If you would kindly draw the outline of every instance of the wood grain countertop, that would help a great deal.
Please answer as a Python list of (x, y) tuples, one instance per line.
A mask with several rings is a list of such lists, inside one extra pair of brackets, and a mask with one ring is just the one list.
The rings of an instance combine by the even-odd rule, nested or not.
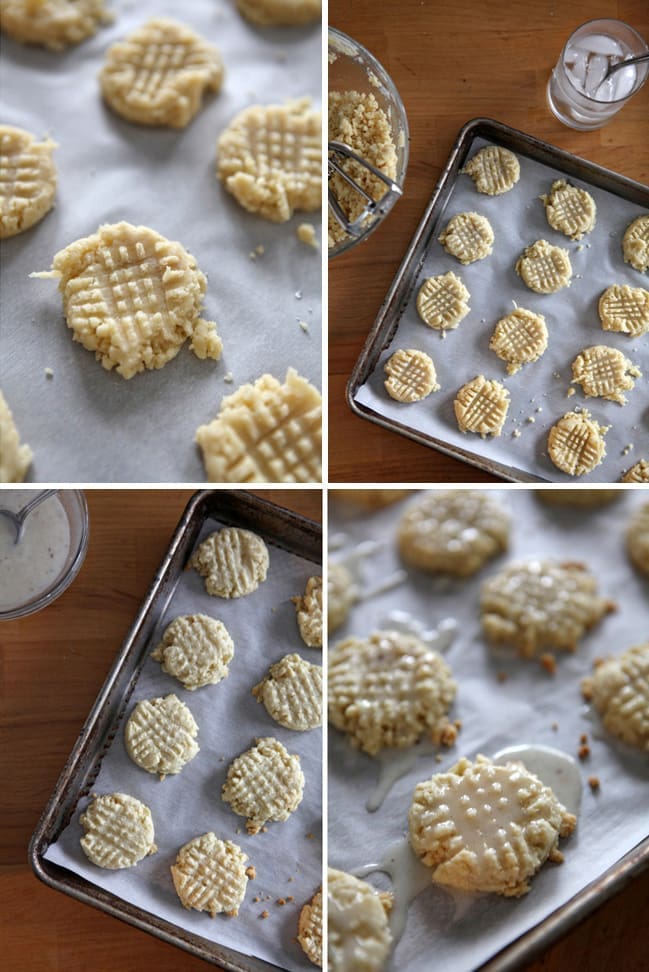
[(371, 0), (329, 0), (329, 23), (364, 44), (379, 60), (395, 82), (407, 110), (411, 139), (405, 194), (385, 222), (364, 243), (329, 263), (329, 422), (334, 433), (329, 436), (329, 482), (421, 482), (494, 481), (490, 475), (352, 415), (345, 400), (345, 386), (381, 304), (445, 164), (459, 130), (470, 118), (491, 117), (645, 184), (649, 182), (649, 82), (603, 129), (588, 133), (573, 131), (557, 121), (546, 106), (545, 89), (550, 73), (567, 38), (580, 23), (596, 18), (617, 18), (634, 26), (645, 38), (649, 38), (649, 5), (646, 0), (514, 0), (504, 3), (488, 0), (408, 0), (384, 4)]

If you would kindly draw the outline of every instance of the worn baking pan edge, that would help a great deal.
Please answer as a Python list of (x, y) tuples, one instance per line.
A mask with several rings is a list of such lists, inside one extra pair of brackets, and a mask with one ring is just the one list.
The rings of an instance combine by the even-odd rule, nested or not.
[(649, 207), (649, 187), (551, 145), (523, 132), (489, 118), (476, 118), (466, 123), (460, 131), (436, 186), (363, 346), (346, 386), (346, 401), (353, 413), (366, 420), (511, 482), (549, 482), (549, 480), (474, 454), (382, 415), (356, 401), (355, 395), (374, 369), (381, 353), (391, 342), (411, 296), (421, 265), (426, 255), (438, 208), (443, 205), (450, 194), (457, 174), (472, 140), (477, 136), (506, 143), (515, 142), (514, 150), (546, 164), (562, 168), (566, 173), (591, 182), (599, 188), (616, 193), (633, 202)]
[[(276, 546), (296, 552), (287, 542), (288, 533), (297, 534), (308, 549), (300, 548), (300, 556), (320, 561), (321, 527), (312, 521), (242, 491), (227, 490), (217, 491), (203, 490), (193, 496), (186, 507), (134, 621), (95, 701), (30, 841), (29, 860), (35, 875), (47, 885), (198, 956), (231, 972), (277, 972), (278, 966), (218, 945), (159, 918), (119, 898), (70, 871), (45, 859), (45, 851), (66, 824), (81, 795), (91, 787), (100, 765), (102, 753), (109, 746), (144, 659), (138, 660), (137, 642), (147, 641), (157, 621), (150, 614), (155, 607), (159, 617), (172, 593), (172, 579), (183, 566), (205, 519), (214, 514), (222, 521), (259, 529)], [(219, 503), (215, 509), (210, 502)]]

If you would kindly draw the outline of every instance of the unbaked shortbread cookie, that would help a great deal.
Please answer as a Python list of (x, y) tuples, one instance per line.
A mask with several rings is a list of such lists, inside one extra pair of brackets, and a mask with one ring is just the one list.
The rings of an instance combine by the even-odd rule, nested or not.
[(251, 531), (235, 527), (226, 527), (211, 534), (201, 543), (193, 554), (189, 563), (204, 579), (206, 592), (214, 597), (233, 598), (242, 597), (251, 593), (266, 579), (269, 565), (268, 549), (261, 537)]
[(623, 476), (621, 481), (628, 483), (649, 483), (649, 460), (641, 459), (630, 468)]
[(274, 222), (286, 222), (296, 210), (315, 211), (321, 207), (322, 182), (321, 173), (321, 114), (310, 108), (310, 99), (305, 98), (280, 105), (256, 105), (246, 108), (235, 117), (219, 137), (217, 173), (226, 188), (243, 208)]
[(518, 182), (520, 175), (520, 164), (514, 153), (500, 146), (490, 145), (477, 152), (461, 171), (469, 175), (474, 181), (477, 190), (482, 193), (490, 195), (499, 195), (508, 191)]
[(569, 285), (572, 277), (572, 269), (568, 251), (552, 245), (545, 240), (539, 240), (527, 247), (517, 262), (515, 268), (528, 288), (540, 294), (549, 294), (554, 293)]
[(624, 261), (637, 270), (642, 271), (649, 269), (649, 215), (644, 215), (637, 218), (630, 223), (625, 232), (622, 244)]
[(544, 316), (518, 306), (514, 311), (499, 320), (490, 339), (489, 348), (507, 363), (507, 374), (514, 374), (525, 364), (538, 360), (546, 350), (548, 341), (548, 334)]
[(547, 860), (559, 863), (564, 859), (558, 850), (559, 837), (568, 837), (576, 827), (576, 819), (557, 799), (554, 792), (520, 763), (494, 764), (486, 757), (478, 755), (474, 763), (464, 758), (446, 772), (437, 774), (416, 786), (409, 814), (410, 841), (414, 851), (431, 870), (433, 882), (472, 892), (488, 892), (516, 898), (530, 891), (529, 881)]
[(149, 808), (138, 800), (123, 793), (115, 793), (95, 797), (80, 817), (80, 823), (86, 833), (80, 840), (82, 849), (91, 862), (106, 869), (119, 869), (133, 866), (145, 857), (156, 852), (157, 848), (154, 842), (154, 825)]
[(227, 677), (229, 671), (228, 666), (234, 654), (234, 644), (224, 624), (220, 621), (202, 614), (178, 616), (168, 625), (160, 642), (151, 654), (152, 658), (161, 663), (162, 670), (179, 680), (185, 688), (191, 691), (209, 684), (215, 684)]
[(257, 834), (269, 820), (281, 822), (287, 820), (291, 813), (295, 811), (301, 802), (305, 780), (301, 769), (299, 756), (289, 753), (279, 741), (271, 737), (256, 739), (254, 746), (236, 758), (230, 765), (222, 791), (222, 798), (236, 814), (247, 818), (246, 827), (249, 834)]
[(464, 577), (474, 574), (489, 560), (507, 549), (510, 529), (510, 518), (504, 509), (488, 493), (469, 490), (431, 491), (405, 512), (398, 525), (397, 540), (400, 554), (407, 563), (432, 573), (443, 573)]
[(391, 907), (392, 895), (377, 892), (366, 882), (348, 873), (328, 867), (327, 910), (328, 915), (327, 930), (327, 969), (331, 972), (383, 972), (392, 942), (388, 921), (388, 914)]
[(563, 563), (547, 560), (531, 560), (510, 564), (483, 583), (480, 601), (482, 628), (489, 642), (513, 646), (522, 657), (532, 657), (545, 649), (554, 649), (572, 652), (576, 651), (580, 639), (608, 613), (616, 609), (610, 600), (599, 596), (597, 582), (584, 565), (577, 563)]
[(237, 0), (237, 6), (240, 12), (248, 21), (262, 26), (299, 25), (309, 23), (320, 18), (322, 10), (321, 0)]
[(548, 456), (557, 468), (570, 475), (581, 476), (590, 472), (601, 463), (606, 454), (605, 440), (604, 436), (609, 427), (600, 425), (593, 419), (588, 411), (584, 410), (579, 412), (568, 412), (551, 427), (548, 437)]
[(642, 288), (634, 288), (627, 285), (614, 285), (607, 288), (602, 294), (599, 300), (598, 308), (601, 324), (604, 330), (622, 333), (633, 337), (637, 337), (649, 332), (649, 291)]
[(176, 893), (185, 908), (209, 912), (212, 918), (221, 912), (235, 917), (246, 892), (248, 880), (245, 865), (248, 857), (236, 843), (218, 839), (212, 831), (193, 839), (180, 848), (175, 863), (170, 869)]
[(99, 78), (102, 96), (115, 112), (128, 120), (142, 125), (184, 128), (199, 111), (204, 93), (209, 90), (218, 92), (222, 84), (224, 72), (221, 57), (217, 49), (186, 26), (168, 18), (154, 18), (143, 24), (127, 37), (109, 48)]
[(269, 715), (278, 723), (286, 728), (297, 731), (311, 730), (322, 723), (322, 668), (304, 660), (297, 654), (288, 654), (271, 666), (265, 678), (252, 688), (252, 694), (258, 701), (263, 703)]
[(3, 32), (18, 41), (43, 47), (53, 51), (62, 51), (67, 47), (75, 45), (95, 34), (100, 25), (109, 23), (114, 19), (102, 0), (0, 0), (0, 24)]
[(642, 376), (642, 372), (618, 349), (597, 344), (583, 350), (572, 363), (573, 383), (580, 384), (586, 397), (602, 397), (624, 406), (627, 400), (623, 392), (634, 388), (634, 379)]
[(323, 925), (322, 906), (322, 888), (314, 894), (311, 900), (305, 903), (302, 908), (299, 917), (297, 939), (303, 951), (312, 963), (318, 967), (322, 967), (323, 954), (322, 949), (322, 929)]
[(126, 725), (124, 734), (126, 750), (133, 761), (148, 772), (159, 775), (162, 781), (166, 776), (179, 773), (185, 764), (195, 757), (200, 749), (195, 740), (198, 733), (198, 727), (189, 709), (173, 693), (167, 696), (140, 701), (135, 707)]
[(323, 583), (321, 576), (315, 576), (308, 579), (303, 596), (291, 598), (295, 605), (298, 625), (302, 639), (308, 647), (321, 648), (323, 637), (322, 631), (323, 613), (322, 609)]
[(0, 392), (0, 483), (15, 483), (24, 481), (25, 476), (33, 458), (33, 453), (28, 445), (20, 443), (20, 435), (15, 425), (12, 413), (1, 391)]
[(170, 241), (150, 228), (123, 223), (101, 226), (93, 236), (77, 240), (55, 255), (51, 271), (30, 275), (42, 278), (58, 278), (67, 324), (73, 333), (73, 339), (92, 352), (106, 370), (114, 369), (126, 380), (145, 369), (159, 369), (176, 356), (185, 341), (191, 337), (190, 347), (199, 358), (220, 358), (222, 347), (215, 325), (200, 318), (201, 304), (206, 291), (206, 278), (198, 268), (195, 260), (180, 243)]
[(399, 501), (411, 493), (412, 489), (351, 489), (329, 488), (328, 496), (365, 510), (371, 511), (385, 507)]
[(573, 186), (563, 179), (555, 181), (552, 185), (550, 193), (541, 197), (545, 205), (545, 213), (550, 226), (573, 240), (579, 240), (594, 228), (596, 220), (596, 205), (592, 196), (586, 190)]
[(217, 418), (197, 429), (196, 440), (202, 451), (207, 476), (210, 482), (320, 482), (322, 477), (321, 453), (322, 447), (322, 402), (320, 392), (293, 369), (289, 367), (284, 384), (270, 374), (264, 374), (252, 384), (241, 385), (232, 395), (223, 398)]
[(649, 574), (649, 502), (645, 504), (635, 511), (630, 520), (626, 535), (627, 549), (631, 560), (636, 567), (645, 574)]
[(483, 375), (479, 375), (458, 390), (454, 403), (454, 409), (460, 431), (479, 433), (483, 439), (489, 435), (496, 437), (501, 434), (510, 403), (509, 392), (500, 382), (486, 379)]
[(452, 743), (456, 734), (446, 716), (457, 692), (450, 668), (441, 656), (416, 637), (393, 631), (378, 631), (366, 638), (351, 637), (337, 644), (329, 654), (328, 679), (328, 698), (329, 722), (349, 736), (352, 745), (373, 756), (386, 747), (402, 748), (413, 745), (424, 733), (437, 743)]
[(53, 205), (57, 181), (56, 169), (52, 157), (52, 151), (58, 146), (50, 139), (38, 143), (32, 134), (24, 130), (0, 124), (0, 239), (11, 237), (28, 229), (40, 221), (49, 211)]
[(388, 376), (383, 385), (391, 398), (403, 403), (410, 403), (421, 400), (440, 388), (437, 379), (435, 367), (432, 359), (423, 351), (416, 349), (399, 349), (390, 356), (383, 369)]
[(420, 318), (430, 327), (441, 331), (455, 329), (461, 321), (470, 311), (469, 303), (470, 293), (461, 280), (450, 270), (445, 274), (427, 278), (422, 285), (417, 296), (416, 305)]
[(345, 566), (341, 564), (329, 563), (328, 568), (328, 586), (327, 607), (328, 629), (330, 635), (345, 622), (352, 606), (357, 599), (357, 595), (352, 576)]
[(617, 489), (584, 489), (580, 488), (558, 489), (548, 489), (536, 490), (535, 494), (538, 499), (550, 505), (562, 505), (583, 508), (592, 508), (604, 505), (620, 498), (621, 492)]
[(582, 691), (585, 698), (592, 701), (606, 729), (620, 739), (649, 753), (649, 642), (628, 649), (618, 656), (610, 656), (596, 663), (593, 675), (582, 680)]
[(447, 253), (456, 257), (461, 264), (467, 265), (485, 258), (492, 252), (494, 240), (493, 230), (487, 218), (480, 214), (473, 212), (463, 212), (453, 216), (438, 238)]

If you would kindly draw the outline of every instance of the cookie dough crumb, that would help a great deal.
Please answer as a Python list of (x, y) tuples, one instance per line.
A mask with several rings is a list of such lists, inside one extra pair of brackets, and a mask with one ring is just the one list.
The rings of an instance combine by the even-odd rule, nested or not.
[(539, 656), (539, 660), (541, 665), (548, 674), (553, 675), (556, 673), (556, 659), (551, 653), (545, 653)]
[(307, 246), (309, 246), (316, 250), (319, 249), (318, 241), (316, 235), (315, 227), (310, 223), (300, 223), (297, 228), (296, 233), (298, 240)]
[(254, 880), (256, 877), (256, 870), (254, 865), (249, 865), (246, 869), (245, 873), (250, 880)]
[(582, 761), (586, 759), (590, 756), (590, 747), (586, 744), (581, 744), (578, 750), (578, 758)]
[(29, 446), (25, 444), (21, 445), (19, 433), (15, 425), (12, 413), (6, 401), (0, 391), (0, 442), (2, 446), (0, 453), (0, 483), (6, 483), (23, 482), (33, 458), (33, 453)]
[(267, 919), (269, 916), (269, 912), (266, 910), (265, 910), (260, 914), (260, 918), (265, 919)]
[(308, 333), (309, 331), (309, 325), (306, 321), (302, 320), (299, 320), (298, 323), (303, 332)]
[(225, 383), (231, 384), (234, 381), (232, 372), (230, 371), (225, 374), (223, 379)]
[(286, 900), (282, 897), (281, 897), (277, 899), (277, 903), (279, 906), (283, 906), (286, 904)]
[(573, 387), (569, 387), (566, 393), (566, 397), (571, 397), (575, 395), (576, 391)]
[(521, 435), (521, 431), (518, 429), (514, 429), (512, 433), (512, 437), (515, 438), (519, 438)]
[(47, 366), (44, 370), (45, 376), (48, 378), (52, 378), (54, 374), (52, 368), (48, 367)]
[(590, 788), (593, 793), (599, 792), (600, 788), (600, 781), (599, 777), (595, 776), (589, 776), (587, 781)]

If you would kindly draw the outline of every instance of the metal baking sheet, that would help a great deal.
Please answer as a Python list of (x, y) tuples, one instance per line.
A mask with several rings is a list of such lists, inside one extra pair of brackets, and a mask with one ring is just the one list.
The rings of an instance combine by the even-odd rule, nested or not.
[[(306, 972), (310, 966), (295, 939), (299, 909), (321, 883), (321, 791), (322, 759), (320, 730), (298, 733), (279, 727), (250, 694), (250, 688), (264, 676), (269, 664), (293, 650), (318, 663), (321, 653), (305, 648), (300, 638), (290, 597), (303, 591), (307, 578), (321, 569), (321, 526), (245, 492), (215, 491), (196, 494), (189, 503), (132, 628), (99, 695), (33, 837), (29, 854), (36, 874), (48, 884), (234, 972), (260, 972), (281, 967), (294, 972)], [(245, 833), (245, 822), (220, 800), (220, 788), (231, 760), (259, 737), (274, 735), (292, 752), (299, 753), (306, 780), (303, 802), (285, 823), (268, 825), (268, 832), (251, 837)], [(177, 899), (168, 871), (181, 844), (208, 829), (239, 844), (257, 869), (236, 919), (185, 911)], [(186, 702), (198, 722), (200, 752), (179, 775), (160, 782), (127, 759), (122, 738), (123, 720), (137, 700), (171, 692)], [(81, 851), (79, 816), (91, 793), (121, 790), (142, 799), (153, 812), (158, 852), (129, 870), (112, 872), (93, 867)], [(227, 680), (190, 693), (148, 656), (170, 618), (189, 611), (203, 611), (223, 620), (235, 640), (235, 652)], [(231, 601), (209, 597), (198, 574), (185, 568), (193, 547), (207, 534), (224, 524), (243, 526), (260, 534), (269, 546), (270, 566), (267, 580), (252, 595)], [(280, 908), (276, 899), (291, 895), (294, 900)], [(269, 912), (268, 920), (258, 920), (263, 909)]]
[[(249, 24), (229, 1), (199, 0), (180, 5), (176, 0), (110, 0), (115, 21), (76, 47), (60, 54), (21, 45), (3, 36), (0, 63), (0, 114), (4, 123), (51, 137), (60, 145), (54, 156), (59, 178), (55, 207), (37, 226), (2, 243), (2, 294), (0, 332), (0, 384), (21, 435), (35, 453), (28, 477), (32, 482), (204, 482), (206, 477), (194, 435), (198, 426), (216, 417), (222, 397), (267, 371), (282, 380), (290, 366), (321, 388), (321, 252), (298, 241), (295, 228), (303, 221), (312, 222), (320, 235), (320, 213), (298, 213), (288, 223), (276, 224), (244, 211), (215, 177), (217, 137), (239, 111), (254, 103), (273, 103), (308, 95), (316, 106), (321, 102), (321, 24), (300, 28), (259, 28)], [(74, 342), (65, 322), (56, 281), (29, 279), (30, 272), (48, 269), (57, 250), (96, 231), (100, 224), (122, 221), (146, 225), (186, 247), (208, 278), (203, 317), (216, 321), (224, 346), (221, 361), (199, 361), (186, 346), (162, 370), (139, 373), (129, 380), (104, 370), (93, 354)], [(126, 122), (103, 104), (97, 79), (107, 48), (153, 16), (168, 16), (182, 21), (220, 49), (226, 71), (221, 92), (206, 97), (201, 111), (184, 130), (148, 128)]]
[[(623, 262), (620, 243), (627, 224), (649, 209), (649, 188), (632, 181), (492, 120), (476, 119), (462, 129), (439, 182), (385, 300), (348, 383), (347, 400), (356, 414), (511, 481), (573, 481), (553, 465), (545, 452), (549, 428), (567, 411), (586, 408), (601, 425), (608, 426), (606, 460), (584, 479), (612, 483), (649, 448), (649, 341), (601, 330), (596, 303), (605, 286), (616, 283), (646, 288), (648, 279)], [(643, 372), (624, 407), (600, 398), (586, 398), (579, 386), (571, 386), (571, 363), (581, 350), (596, 343), (617, 347)], [(509, 377), (504, 363), (487, 347), (496, 322), (517, 305), (544, 314), (549, 332), (548, 349), (539, 361), (525, 366), (515, 375)], [(461, 385), (480, 374), (503, 383), (512, 397), (502, 436), (483, 440), (478, 435), (459, 432), (452, 403)], [(417, 315), (416, 296), (425, 277), (450, 271), (459, 275), (471, 293), (471, 311), (455, 330), (441, 333), (428, 328)], [(418, 403), (403, 405), (389, 398), (383, 386), (385, 361), (397, 347), (422, 349), (434, 358), (441, 390)], [(576, 243), (548, 226), (540, 194), (548, 192), (554, 179), (565, 178), (591, 192), (598, 207), (596, 227)], [(532, 293), (515, 272), (514, 265), (525, 247), (541, 237), (568, 250), (574, 270), (571, 286), (551, 296)], [(444, 251), (437, 238), (450, 216), (469, 209), (486, 215), (494, 228), (495, 242), (491, 256), (465, 267)], [(519, 183), (508, 193), (493, 198), (477, 192), (470, 177), (460, 173), (467, 159), (486, 144), (499, 144), (514, 151), (522, 165)]]
[[(598, 717), (582, 700), (579, 681), (591, 671), (594, 660), (642, 642), (647, 633), (647, 580), (629, 565), (623, 537), (631, 513), (645, 498), (645, 490), (620, 488), (620, 498), (611, 505), (591, 511), (543, 504), (530, 489), (493, 489), (489, 494), (508, 509), (513, 520), (509, 551), (466, 580), (432, 576), (402, 564), (394, 541), (396, 525), (405, 509), (419, 500), (419, 494), (374, 514), (352, 513), (332, 501), (329, 514), (329, 533), (338, 539), (329, 559), (358, 561), (358, 545), (379, 543), (365, 553), (361, 591), (381, 590), (382, 583), (406, 566), (406, 582), (356, 603), (345, 626), (335, 633), (330, 643), (403, 622), (403, 612), (429, 632), (445, 620), (456, 624), (454, 640), (445, 655), (459, 687), (450, 717), (463, 723), (454, 747), (441, 750), (442, 761), (424, 754), (394, 786), (377, 812), (369, 814), (364, 806), (377, 781), (378, 761), (352, 748), (341, 732), (329, 727), (329, 862), (351, 872), (385, 857), (386, 851), (407, 833), (407, 816), (415, 784), (452, 765), (462, 756), (491, 755), (502, 748), (519, 744), (547, 745), (576, 757), (582, 733), (586, 733), (592, 754), (578, 766), (583, 785), (576, 832), (560, 844), (566, 860), (559, 867), (547, 863), (532, 880), (530, 893), (517, 900), (491, 895), (462, 895), (432, 884), (411, 902), (404, 934), (389, 966), (407, 972), (428, 972), (432, 954), (438, 967), (464, 972), (483, 967), (496, 972), (518, 968), (621, 887), (632, 875), (649, 866), (649, 821), (646, 811), (649, 764), (646, 753), (618, 742), (604, 731)], [(538, 663), (488, 649), (481, 634), (478, 612), (479, 589), (483, 581), (510, 560), (543, 556), (586, 563), (597, 577), (601, 593), (619, 606), (584, 638), (575, 654), (557, 653), (557, 672), (552, 678)], [(367, 879), (382, 890), (391, 888), (386, 876), (374, 874)], [(586, 782), (590, 774), (600, 777), (600, 791), (593, 794)]]

